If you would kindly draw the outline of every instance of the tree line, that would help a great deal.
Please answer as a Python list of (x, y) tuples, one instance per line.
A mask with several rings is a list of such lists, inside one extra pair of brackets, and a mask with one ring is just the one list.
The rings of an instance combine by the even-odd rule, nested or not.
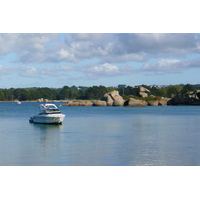
[[(133, 86), (128, 86), (123, 89), (119, 88), (107, 87), (101, 85), (101, 86), (84, 87), (82, 86), (77, 87), (75, 86), (70, 87), (68, 86), (64, 86), (61, 88), (36, 87), (34, 88), (18, 88), (0, 89), (0, 101), (15, 101), (13, 100), (26, 101), (37, 100), (41, 98), (51, 100), (55, 100), (78, 99), (102, 99), (105, 93), (109, 92), (113, 90), (118, 90), (120, 95), (132, 95)], [(150, 95), (166, 97), (171, 97), (173, 93), (174, 94), (185, 94), (196, 89), (193, 85), (188, 84), (184, 85), (172, 85), (161, 88), (157, 88), (156, 86), (151, 87), (146, 85), (140, 85), (150, 90)]]
[[(149, 95), (157, 96), (160, 97), (164, 97), (171, 98), (173, 94), (174, 95), (183, 95), (188, 94), (192, 91), (200, 89), (200, 86), (198, 85), (195, 86), (190, 84), (186, 84), (186, 85), (181, 84), (179, 85), (171, 85), (160, 88), (159, 88), (156, 86), (140, 85), (143, 87), (144, 87), (150, 91)], [(132, 93), (133, 87), (129, 86), (128, 86), (123, 89), (119, 89), (119, 93), (122, 95), (131, 95)]]
[(32, 101), (37, 100), (43, 98), (43, 99), (54, 100), (76, 99), (101, 99), (105, 93), (106, 93), (113, 90), (113, 88), (103, 86), (83, 87), (79, 86), (81, 87), (72, 86), (72, 87), (65, 86), (61, 88), (50, 88), (46, 87), (36, 88), (20, 88), (0, 89), (0, 101), (12, 101), (16, 100), (23, 101)]

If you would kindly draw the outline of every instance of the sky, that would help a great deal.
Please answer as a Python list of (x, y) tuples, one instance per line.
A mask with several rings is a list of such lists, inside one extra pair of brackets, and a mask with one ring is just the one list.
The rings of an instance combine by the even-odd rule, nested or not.
[[(149, 1), (143, 0), (139, 1), (113, 1), (95, 1), (88, 0), (82, 1), (76, 0), (70, 3), (62, 0), (57, 0), (56, 2), (42, 1), (37, 0), (28, 2), (23, 0), (15, 1), (9, 0), (1, 4), (0, 21), (0, 88), (6, 88), (47, 87), (60, 88), (64, 86), (97, 86), (101, 85), (108, 86), (117, 86), (121, 84), (132, 86), (144, 84), (149, 85), (192, 84), (196, 84), (200, 83), (199, 79), (200, 65), (200, 38), (198, 26), (198, 4), (193, 0), (189, 3), (177, 0), (177, 1), (168, 0), (166, 3), (156, 0)], [(193, 12), (189, 9), (192, 4)]]
[(52, 87), (59, 88), (65, 85), (70, 86), (74, 85), (79, 86), (97, 86), (101, 85), (108, 86), (116, 86), (119, 84), (124, 84), (132, 86), (143, 84), (151, 85), (188, 84), (186, 83), (195, 84), (200, 83), (199, 79), (200, 65), (200, 34), (192, 33), (0, 33), (0, 88), (21, 87)]

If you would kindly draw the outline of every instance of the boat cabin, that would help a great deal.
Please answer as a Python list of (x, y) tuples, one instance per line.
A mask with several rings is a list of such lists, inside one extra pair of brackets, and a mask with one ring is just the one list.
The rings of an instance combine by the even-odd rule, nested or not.
[(51, 114), (49, 113), (54, 114), (61, 113), (55, 104), (42, 104), (39, 106), (41, 114)]

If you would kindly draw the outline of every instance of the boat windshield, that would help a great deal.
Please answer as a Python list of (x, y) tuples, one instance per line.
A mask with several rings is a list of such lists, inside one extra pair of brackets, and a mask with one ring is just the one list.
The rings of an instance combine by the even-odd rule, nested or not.
[(60, 113), (59, 109), (54, 105), (52, 104), (53, 105), (47, 104), (42, 104), (40, 107), (41, 113)]
[(44, 112), (48, 113), (52, 113), (57, 112), (55, 113), (60, 112), (59, 109), (55, 108), (51, 108), (53, 109), (49, 108), (44, 110), (46, 111)]

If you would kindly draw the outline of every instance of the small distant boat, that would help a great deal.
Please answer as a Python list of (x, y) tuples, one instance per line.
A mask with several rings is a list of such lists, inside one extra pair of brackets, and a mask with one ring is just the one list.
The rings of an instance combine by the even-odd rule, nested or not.
[(62, 124), (63, 121), (65, 117), (65, 115), (61, 113), (55, 104), (42, 104), (39, 106), (40, 112), (40, 113), (31, 117), (30, 116), (29, 122), (33, 123), (50, 124)]
[(17, 104), (21, 104), (21, 102), (19, 101), (17, 101)]

